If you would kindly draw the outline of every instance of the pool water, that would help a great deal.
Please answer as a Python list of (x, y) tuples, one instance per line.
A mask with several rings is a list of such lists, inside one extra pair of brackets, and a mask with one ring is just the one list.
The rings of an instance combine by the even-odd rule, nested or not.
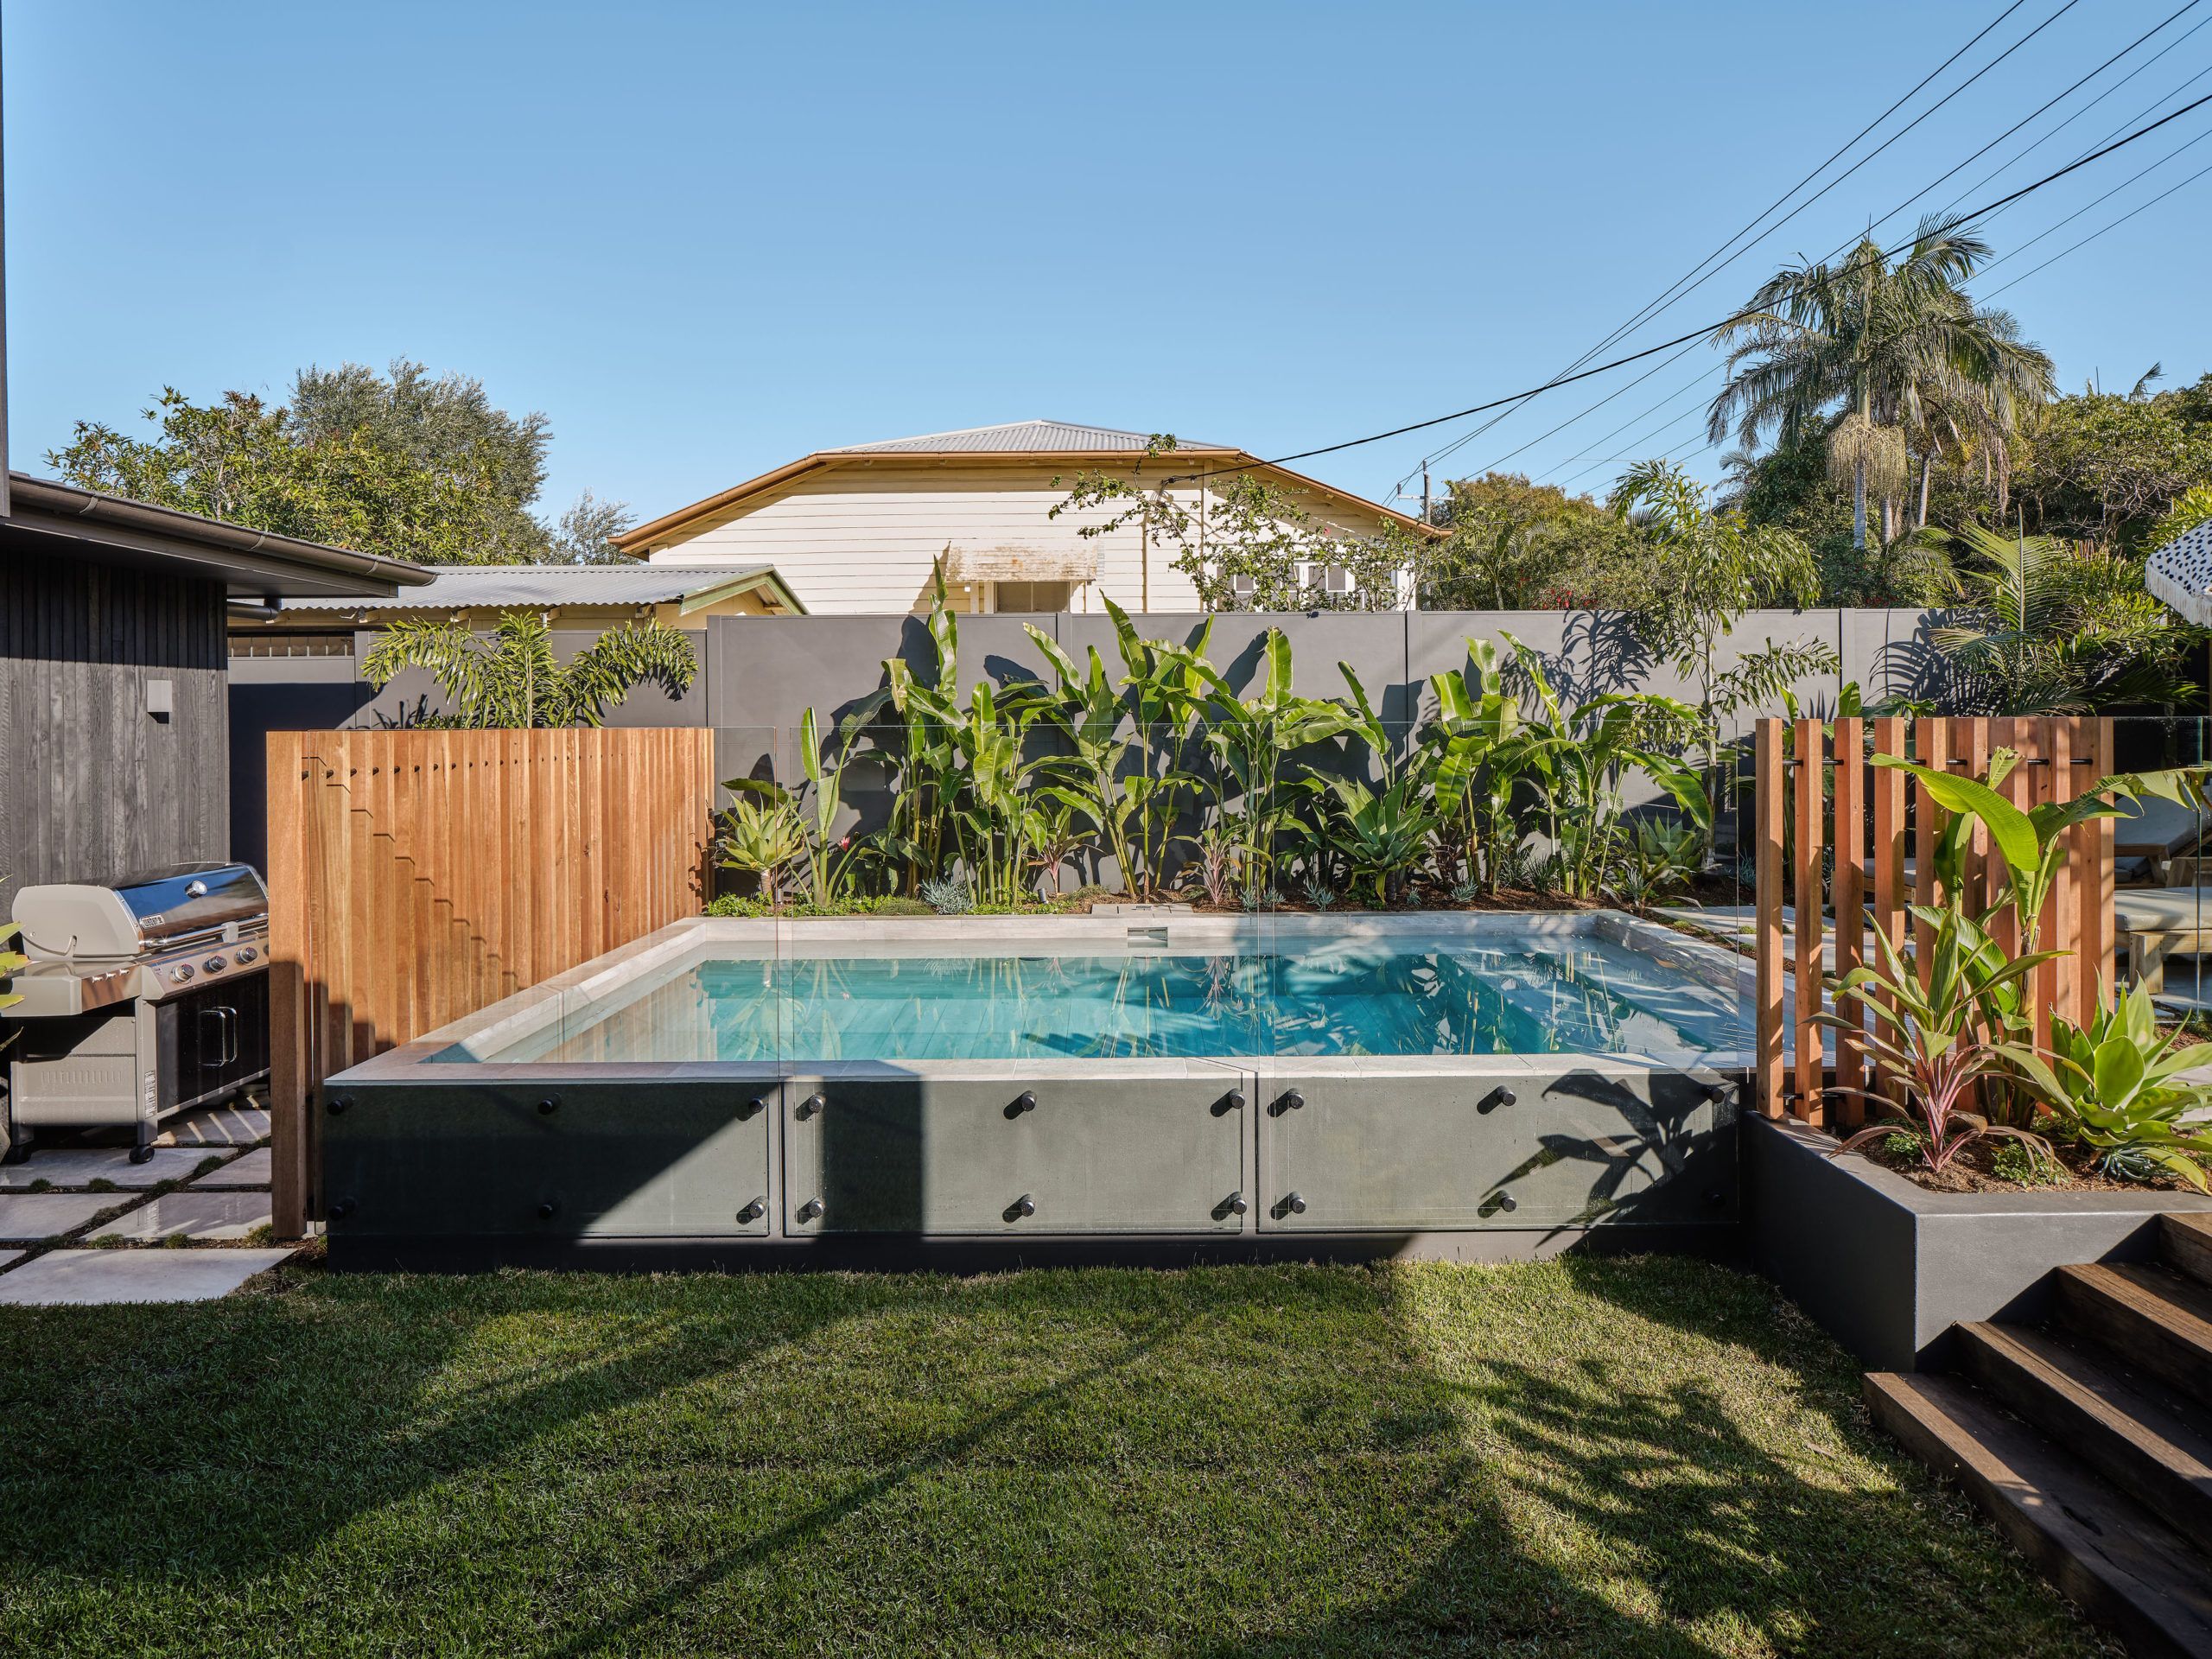
[(1260, 954), (856, 956), (768, 959), (710, 956), (641, 988), (615, 1006), (589, 1004), (545, 1032), (483, 1058), (560, 1062), (930, 1060), (1630, 1053), (1675, 1064), (1751, 1046), (1750, 1008), (1740, 995), (1710, 985), (1668, 957), (1586, 933), (1564, 933), (1417, 949), (1363, 941)]

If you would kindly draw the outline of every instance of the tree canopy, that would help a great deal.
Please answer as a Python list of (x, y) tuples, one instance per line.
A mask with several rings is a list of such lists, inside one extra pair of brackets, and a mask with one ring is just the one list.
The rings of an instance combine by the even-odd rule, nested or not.
[(357, 364), (300, 370), (284, 404), (271, 405), (257, 394), (234, 391), (203, 405), (170, 387), (143, 415), (155, 432), (134, 436), (100, 422), (78, 422), (70, 444), (46, 457), (65, 482), (289, 536), (429, 564), (493, 563), (611, 557), (608, 539), (632, 522), (626, 506), (585, 497), (551, 525), (532, 512), (543, 486), (551, 428), (542, 412), (515, 416), (493, 404), (479, 380), (396, 359), (386, 375)]

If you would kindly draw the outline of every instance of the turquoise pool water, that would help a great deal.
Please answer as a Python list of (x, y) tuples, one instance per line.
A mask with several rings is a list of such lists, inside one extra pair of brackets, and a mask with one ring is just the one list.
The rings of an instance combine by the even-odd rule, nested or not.
[(706, 958), (641, 986), (612, 1008), (598, 1003), (486, 1059), (559, 1062), (931, 1060), (1632, 1052), (1673, 1063), (1751, 1046), (1750, 1009), (1744, 997), (1705, 983), (1676, 960), (1585, 933), (1559, 933), (1433, 949), (1341, 944), (1268, 954), (854, 956), (787, 959)]

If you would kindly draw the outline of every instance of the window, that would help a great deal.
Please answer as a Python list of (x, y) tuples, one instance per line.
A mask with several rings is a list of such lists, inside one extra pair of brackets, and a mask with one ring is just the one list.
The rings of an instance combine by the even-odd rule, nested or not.
[(993, 587), (993, 609), (999, 613), (1063, 613), (1071, 607), (1074, 583), (1065, 581), (997, 581)]
[(283, 632), (271, 630), (264, 632), (232, 632), (229, 637), (229, 656), (236, 658), (352, 657), (355, 650), (353, 633)]

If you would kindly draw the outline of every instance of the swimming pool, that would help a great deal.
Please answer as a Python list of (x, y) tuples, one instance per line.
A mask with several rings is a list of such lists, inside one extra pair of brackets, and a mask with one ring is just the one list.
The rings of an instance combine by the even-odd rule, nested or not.
[(941, 942), (785, 940), (772, 955), (733, 955), (716, 946), (640, 980), (612, 1005), (596, 1003), (488, 1055), (456, 1044), (448, 1060), (618, 1063), (664, 1060), (933, 1060), (1637, 1053), (1686, 1063), (1750, 1046), (1745, 1006), (1736, 993), (1684, 975), (1670, 938), (1661, 954), (1592, 931), (1562, 931), (1508, 918), (1475, 938), (1457, 931), (1281, 941), (1270, 925), (1230, 944), (1194, 940), (1185, 948), (1080, 941), (1061, 951), (1045, 940), (1009, 941), (997, 951), (946, 954)]
[(331, 1079), (324, 1091), (321, 1192), (334, 1262), (427, 1266), (446, 1258), (658, 1262), (684, 1253), (724, 1266), (769, 1260), (931, 1265), (989, 1258), (987, 1244), (1033, 1259), (1125, 1259), (1140, 1241), (1176, 1260), (1227, 1252), (1493, 1255), (1593, 1235), (1724, 1230), (1735, 1219), (1734, 1118), (1751, 1044), (1747, 965), (1731, 953), (1617, 912), (1329, 916), (683, 922)]

